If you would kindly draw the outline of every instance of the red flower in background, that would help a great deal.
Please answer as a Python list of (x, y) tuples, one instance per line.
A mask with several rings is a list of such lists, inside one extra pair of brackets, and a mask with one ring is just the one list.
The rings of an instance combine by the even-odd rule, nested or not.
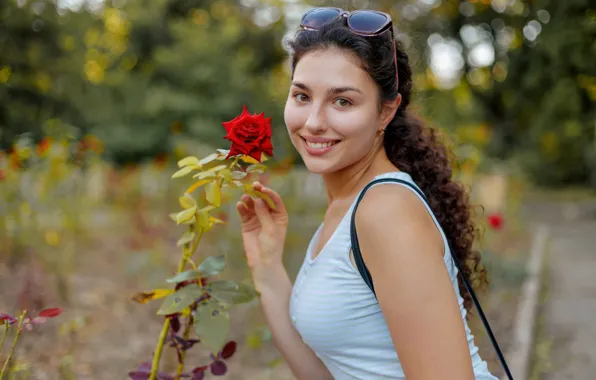
[(224, 138), (232, 142), (232, 144), (227, 158), (240, 154), (247, 155), (260, 162), (262, 153), (264, 153), (271, 157), (273, 156), (273, 147), (271, 141), (272, 132), (271, 127), (271, 118), (265, 118), (264, 113), (251, 115), (248, 111), (244, 104), (242, 113), (231, 121), (222, 123), (228, 133)]
[(503, 226), (504, 220), (503, 216), (501, 214), (497, 213), (493, 213), (493, 214), (488, 215), (487, 220), (490, 227), (495, 230), (501, 230)]

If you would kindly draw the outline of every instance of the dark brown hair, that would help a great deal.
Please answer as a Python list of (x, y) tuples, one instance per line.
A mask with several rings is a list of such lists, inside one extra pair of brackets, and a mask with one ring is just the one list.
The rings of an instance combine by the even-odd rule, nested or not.
[[(478, 231), (473, 222), (468, 195), (463, 185), (453, 180), (450, 159), (450, 153), (436, 130), (428, 126), (419, 118), (408, 111), (412, 92), (412, 73), (407, 55), (397, 40), (397, 63), (399, 70), (399, 92), (402, 96), (402, 102), (393, 119), (389, 124), (384, 134), (384, 147), (388, 157), (394, 165), (411, 176), (427, 197), (431, 208), (443, 229), (454, 251), (453, 253), (462, 265), (464, 274), (475, 288), (488, 283), (485, 269), (481, 266), (479, 253), (473, 249), (473, 243)], [(293, 39), (287, 41), (292, 54), (292, 71), (298, 62), (306, 53), (316, 50), (332, 48), (344, 49), (353, 53), (359, 58), (363, 68), (378, 86), (380, 105), (397, 97), (395, 69), (393, 54), (393, 41), (388, 33), (373, 37), (362, 37), (351, 32), (347, 27), (344, 19), (339, 18), (316, 31), (308, 30), (299, 30)], [(472, 306), (471, 299), (462, 282), (458, 277), (460, 291), (467, 311)]]

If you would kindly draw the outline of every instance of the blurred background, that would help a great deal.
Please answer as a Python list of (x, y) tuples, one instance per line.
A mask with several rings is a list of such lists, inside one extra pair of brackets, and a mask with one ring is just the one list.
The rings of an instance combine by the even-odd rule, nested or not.
[[(245, 103), (250, 111), (272, 116), (274, 155), (261, 179), (282, 194), (291, 215), (286, 262), (293, 277), (301, 264), (308, 241), (322, 219), (326, 198), (319, 178), (307, 174), (287, 137), (282, 118), (289, 83), (289, 67), (283, 42), (297, 27), (302, 13), (313, 6), (339, 6), (345, 9), (371, 8), (391, 13), (398, 37), (409, 53), (415, 75), (415, 108), (431, 125), (442, 130), (456, 155), (453, 174), (470, 188), (474, 204), (483, 206), (476, 217), (484, 232), (479, 242), (492, 285), (483, 297), (498, 340), (508, 347), (536, 222), (549, 223), (585, 233), (557, 245), (564, 251), (587, 249), (596, 230), (596, 64), (596, 9), (590, 0), (344, 0), (332, 1), (280, 0), (0, 0), (0, 313), (60, 306), (66, 313), (22, 338), (11, 370), (13, 379), (124, 379), (129, 371), (150, 358), (162, 321), (154, 314), (159, 304), (140, 305), (129, 299), (135, 292), (161, 286), (175, 270), (178, 253), (175, 242), (182, 231), (168, 218), (188, 182), (170, 180), (178, 160), (188, 155), (204, 156), (219, 148), (228, 149), (221, 123), (237, 116)], [(231, 334), (240, 344), (239, 355), (230, 361), (229, 379), (290, 379), (255, 303), (236, 308)], [(227, 222), (211, 232), (200, 252), (225, 252), (230, 260), (226, 276), (248, 280), (234, 209), (224, 204), (219, 215)], [(562, 354), (551, 351), (549, 321), (537, 335), (531, 374), (535, 380), (555, 371)], [(502, 372), (480, 323), (472, 321), (482, 353), (496, 374)], [(175, 363), (172, 356), (164, 359), (165, 366)], [(581, 248), (566, 245), (583, 241)]]

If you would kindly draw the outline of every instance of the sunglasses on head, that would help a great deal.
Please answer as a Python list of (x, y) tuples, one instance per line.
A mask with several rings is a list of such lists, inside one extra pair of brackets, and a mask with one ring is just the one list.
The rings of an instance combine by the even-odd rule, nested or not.
[(350, 12), (338, 8), (330, 7), (322, 7), (309, 10), (301, 17), (300, 28), (308, 30), (316, 30), (339, 17), (346, 17), (348, 28), (355, 34), (367, 37), (378, 36), (386, 32), (390, 32), (392, 37), (394, 50), (394, 63), (396, 70), (396, 88), (399, 89), (399, 79), (396, 52), (396, 45), (392, 27), (392, 20), (390, 14), (372, 10), (358, 10)]

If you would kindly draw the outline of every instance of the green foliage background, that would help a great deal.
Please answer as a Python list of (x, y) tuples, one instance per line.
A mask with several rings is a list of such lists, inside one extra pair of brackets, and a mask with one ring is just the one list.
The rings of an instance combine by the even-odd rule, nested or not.
[[(52, 0), (7, 0), (0, 2), (0, 149), (8, 149), (18, 136), (28, 132), (38, 141), (45, 135), (78, 137), (90, 133), (103, 140), (106, 156), (118, 163), (136, 162), (159, 154), (185, 155), (200, 146), (221, 145), (222, 123), (238, 114), (245, 103), (251, 111), (273, 116), (276, 157), (287, 157), (292, 150), (285, 134), (283, 111), (288, 82), (288, 69), (282, 42), (286, 33), (294, 28), (303, 6), (335, 5), (350, 9), (365, 7), (389, 11), (414, 63), (417, 108), (436, 126), (443, 128), (454, 138), (460, 155), (471, 145), (481, 150), (488, 164), (510, 159), (522, 166), (538, 183), (552, 185), (579, 183), (596, 185), (596, 65), (596, 11), (589, 0), (503, 0), (433, 1), (429, 0), (309, 1), (305, 2), (216, 0), (106, 0), (99, 9), (82, 2), (79, 10), (58, 9)], [(447, 87), (440, 85), (430, 66), (429, 41), (438, 36), (459, 46), (463, 59), (459, 80)], [(467, 56), (476, 46), (465, 41), (464, 27), (472, 27), (495, 48), (494, 62), (486, 67), (473, 66)], [(528, 39), (528, 27), (541, 29), (535, 39)]]

